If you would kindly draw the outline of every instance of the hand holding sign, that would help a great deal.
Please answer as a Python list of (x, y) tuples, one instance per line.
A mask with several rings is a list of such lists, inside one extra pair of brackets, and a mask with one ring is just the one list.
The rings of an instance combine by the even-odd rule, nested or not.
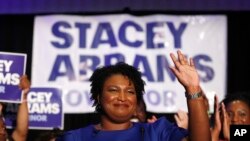
[[(28, 133), (28, 126), (29, 116), (28, 109), (28, 105), (26, 101), (26, 100), (19, 105), (18, 106), (18, 110), (16, 114), (13, 114), (13, 116), (9, 116), (11, 115), (9, 110), (11, 109), (9, 105), (14, 103), (10, 103), (6, 104), (5, 122), (7, 126), (10, 125), (14, 126), (15, 128), (13, 131), (12, 135), (11, 133), (11, 138), (15, 139), (13, 140), (25, 141), (27, 137)], [(26, 75), (20, 77), (20, 85), (19, 83), (20, 88), (24, 91), (24, 97), (25, 99), (28, 92), (30, 87), (30, 83)], [(12, 124), (14, 119), (15, 121), (16, 119), (16, 124)], [(13, 117), (13, 119), (11, 118), (9, 117)]]
[(23, 90), (23, 101), (26, 101), (27, 99), (27, 95), (30, 89), (30, 82), (27, 76), (28, 75), (23, 75), (22, 77), (21, 75), (20, 81), (19, 88)]
[(19, 88), (23, 90), (23, 102), (19, 105), (17, 113), (17, 118), (16, 127), (12, 135), (14, 140), (26, 140), (28, 133), (28, 125), (29, 117), (28, 106), (26, 98), (31, 85), (29, 79), (28, 81), (28, 77), (25, 75), (24, 75), (20, 77), (20, 79)]

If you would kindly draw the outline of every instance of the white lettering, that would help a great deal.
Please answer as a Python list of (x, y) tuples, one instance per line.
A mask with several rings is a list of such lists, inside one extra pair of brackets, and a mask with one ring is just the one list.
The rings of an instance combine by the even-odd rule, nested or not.
[(28, 106), (29, 109), (29, 113), (33, 113), (44, 114), (59, 114), (60, 110), (60, 107), (58, 103), (29, 103)]
[(245, 129), (241, 129), (241, 134), (242, 136), (247, 133), (247, 130)]
[(50, 102), (51, 96), (52, 96), (52, 92), (47, 92), (49, 93), (45, 93), (44, 97), (45, 95), (45, 102)]
[(0, 71), (3, 72), (9, 72), (10, 70), (11, 64), (12, 66), (13, 61), (9, 60), (11, 61), (5, 60), (0, 60)]
[(14, 85), (18, 85), (20, 81), (19, 78), (20, 78), (19, 74), (15, 73), (11, 74), (12, 73), (6, 73), (5, 75), (2, 73), (0, 73), (0, 84), (4, 84), (11, 85), (9, 84)]
[(234, 135), (235, 136), (241, 136), (240, 131), (239, 133), (239, 129), (236, 129)]
[(47, 122), (47, 116), (45, 115), (30, 115), (29, 117), (29, 121), (36, 121), (43, 122)]
[(38, 93), (34, 92), (29, 92), (28, 97), (27, 97), (29, 102), (32, 103), (42, 103), (44, 102), (49, 103), (52, 95), (52, 92), (36, 92)]
[(239, 130), (241, 129), (236, 129), (234, 135), (235, 136), (242, 136), (248, 132), (246, 131), (248, 130), (244, 129)]

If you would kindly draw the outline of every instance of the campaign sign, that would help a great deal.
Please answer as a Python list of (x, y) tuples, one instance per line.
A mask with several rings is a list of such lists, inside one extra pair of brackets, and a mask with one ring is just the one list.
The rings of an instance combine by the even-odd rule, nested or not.
[(250, 125), (230, 125), (230, 141), (249, 141), (250, 135)]
[(213, 109), (213, 105), (214, 95), (217, 94), (219, 101), (223, 99), (226, 93), (227, 59), (227, 17), (223, 15), (153, 15), (137, 16), (126, 14), (83, 16), (73, 15), (54, 15), (36, 16), (34, 24), (34, 28), (32, 62), (32, 84), (38, 86), (61, 86), (63, 92), (62, 96), (64, 109), (64, 113), (85, 113), (94, 112), (93, 101), (90, 100), (91, 95), (89, 90), (90, 86), (89, 79), (97, 67), (112, 65), (121, 62), (125, 62), (139, 69), (146, 84), (145, 89), (144, 99), (147, 106), (147, 111), (155, 113), (175, 113), (180, 109), (188, 111), (185, 95), (184, 97), (185, 90), (169, 68), (174, 65), (169, 54), (181, 50), (188, 58), (192, 57), (200, 79), (202, 89), (208, 98), (210, 111)]
[[(47, 130), (48, 129), (50, 130), (54, 128), (58, 128), (63, 129), (64, 127), (64, 117), (61, 98), (61, 90), (57, 88), (50, 88), (35, 87), (31, 88), (27, 96), (28, 103), (29, 119), (29, 129), (43, 129)], [(16, 115), (18, 107), (18, 105), (8, 104), (6, 108), (6, 113), (5, 118), (6, 116), (6, 124), (8, 128), (12, 128), (15, 127), (16, 119)]]
[(20, 77), (25, 73), (26, 65), (26, 54), (17, 53), (1, 52), (0, 53), (0, 101), (3, 102), (20, 103), (22, 99), (22, 92), (19, 88), (18, 86), (20, 81)]
[(38, 88), (32, 88), (29, 93), (28, 95), (29, 119), (29, 123), (30, 129), (52, 129), (57, 127), (58, 128), (63, 129), (63, 113), (61, 95), (61, 90), (57, 88), (40, 88), (36, 87)]

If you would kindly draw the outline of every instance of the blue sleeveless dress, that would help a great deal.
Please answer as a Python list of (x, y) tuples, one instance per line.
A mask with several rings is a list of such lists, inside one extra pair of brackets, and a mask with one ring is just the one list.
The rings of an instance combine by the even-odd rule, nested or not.
[(95, 129), (94, 125), (90, 125), (86, 127), (70, 131), (65, 132), (64, 135), (61, 136), (56, 139), (56, 141), (181, 141), (184, 137), (188, 136), (188, 133), (186, 129), (180, 128), (175, 124), (174, 123), (170, 123), (165, 117), (160, 117), (156, 122), (149, 124), (151, 123), (133, 123), (133, 127), (130, 128), (125, 130), (105, 131)]

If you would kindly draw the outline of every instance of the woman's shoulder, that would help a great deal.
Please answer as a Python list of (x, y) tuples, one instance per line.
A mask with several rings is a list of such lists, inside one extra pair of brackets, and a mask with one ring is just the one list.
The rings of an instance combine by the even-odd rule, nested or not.
[(57, 137), (56, 141), (78, 141), (78, 140), (80, 141), (83, 135), (87, 135), (91, 133), (92, 131), (93, 133), (94, 125), (88, 125), (88, 126), (76, 129), (66, 131), (61, 135)]
[(152, 123), (148, 123), (136, 122), (133, 124), (137, 127), (152, 128), (157, 128), (162, 127), (162, 128), (170, 126), (172, 126), (175, 124), (170, 122), (171, 121), (168, 121), (164, 116), (159, 118), (154, 122)]
[(79, 134), (93, 132), (94, 128), (92, 127), (95, 125), (88, 125), (88, 126), (75, 129), (66, 131), (63, 133), (63, 136), (74, 136)]
[[(171, 125), (174, 124), (169, 121), (170, 120), (165, 119), (167, 118), (163, 116), (159, 118), (153, 123), (152, 122), (151, 124), (155, 126), (164, 125)], [(149, 124), (150, 124), (150, 123), (149, 123)]]
[(185, 129), (178, 127), (175, 123), (171, 122), (165, 117), (164, 116), (159, 118), (153, 123), (137, 123), (137, 126), (140, 127), (140, 130), (149, 136), (154, 135), (154, 136), (157, 135), (164, 140), (171, 137), (172, 139), (176, 140), (180, 140), (188, 135), (188, 131)]

